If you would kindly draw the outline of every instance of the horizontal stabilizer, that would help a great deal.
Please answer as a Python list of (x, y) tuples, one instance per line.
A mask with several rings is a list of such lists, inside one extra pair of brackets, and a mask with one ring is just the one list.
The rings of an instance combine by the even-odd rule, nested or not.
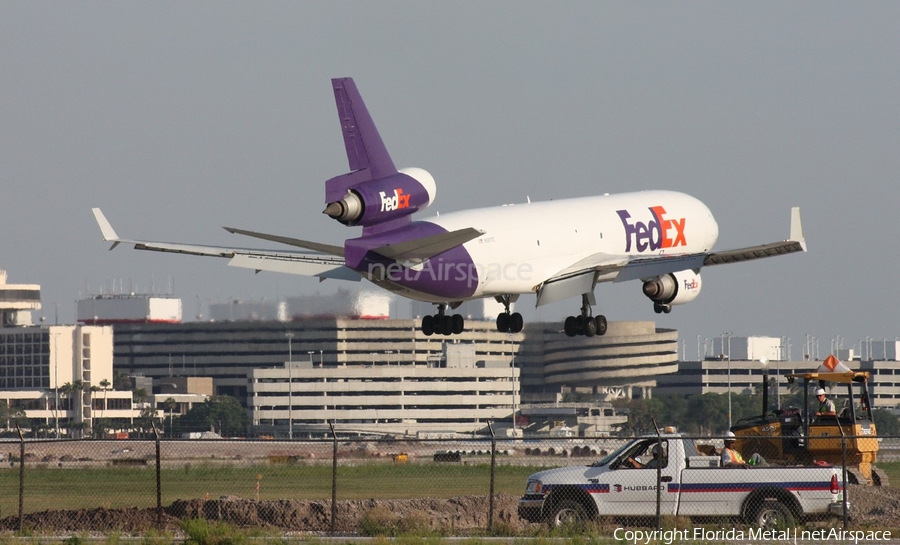
[[(309, 259), (302, 261), (297, 260), (295, 256), (287, 255), (280, 258), (276, 255), (262, 254), (237, 254), (228, 262), (229, 266), (252, 269), (258, 271), (276, 272), (306, 276), (315, 276), (348, 280), (361, 280), (360, 275), (343, 265), (336, 265), (331, 259), (319, 261)], [(345, 269), (347, 274), (335, 274), (339, 269)]]
[(344, 257), (344, 247), (303, 240), (284, 236), (268, 234), (228, 227), (223, 227), (227, 232), (270, 241), (298, 247), (331, 255)]
[(228, 265), (262, 271), (280, 272), (292, 274), (359, 281), (361, 277), (346, 266), (343, 256), (343, 248), (335, 246), (264, 234), (227, 228), (232, 232), (315, 250), (324, 253), (312, 253), (293, 250), (273, 250), (246, 248), (223, 247), (217, 246), (124, 239), (120, 238), (99, 208), (93, 208), (94, 215), (105, 241), (113, 241), (113, 248), (120, 243), (132, 244), (135, 249), (203, 256), (230, 258)]
[(474, 228), (466, 228), (448, 232), (388, 245), (373, 249), (373, 252), (395, 261), (420, 262), (440, 254), (485, 234), (485, 232)]

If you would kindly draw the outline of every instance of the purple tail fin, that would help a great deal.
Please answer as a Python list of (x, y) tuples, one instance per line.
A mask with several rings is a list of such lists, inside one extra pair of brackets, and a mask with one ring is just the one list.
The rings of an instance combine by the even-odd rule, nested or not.
[(334, 78), (332, 83), (350, 169), (351, 173), (331, 179), (326, 184), (326, 202), (333, 202), (343, 197), (351, 186), (369, 180), (383, 178), (396, 174), (397, 170), (383, 142), (358, 90), (352, 78)]
[(410, 223), (412, 214), (429, 206), (434, 197), (436, 188), (433, 178), (425, 170), (414, 168), (398, 171), (389, 155), (360, 94), (352, 78), (339, 78), (332, 81), (340, 121), (351, 172), (329, 179), (325, 184), (326, 207), (323, 213), (346, 225), (360, 225), (364, 227), (364, 234), (371, 234), (404, 226)]

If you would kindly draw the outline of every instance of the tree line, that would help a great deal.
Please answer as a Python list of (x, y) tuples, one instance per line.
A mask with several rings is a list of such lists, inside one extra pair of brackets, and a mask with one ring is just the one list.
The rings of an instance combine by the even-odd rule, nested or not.
[[(616, 407), (627, 412), (629, 421), (621, 428), (623, 434), (634, 435), (654, 432), (654, 420), (659, 427), (676, 426), (680, 432), (692, 435), (703, 435), (720, 436), (728, 430), (729, 403), (727, 394), (706, 393), (687, 397), (672, 395), (662, 395), (647, 399), (622, 400), (613, 402)], [(731, 393), (731, 421), (733, 426), (744, 419), (763, 416), (762, 394)], [(888, 409), (873, 409), (873, 418), (879, 436), (900, 436), (900, 419)], [(802, 386), (794, 385), (789, 394), (781, 396), (781, 407), (804, 408)], [(775, 414), (777, 410), (775, 396), (770, 393), (767, 413)], [(814, 412), (815, 408), (811, 403), (810, 409)], [(774, 386), (769, 391), (774, 392)]]

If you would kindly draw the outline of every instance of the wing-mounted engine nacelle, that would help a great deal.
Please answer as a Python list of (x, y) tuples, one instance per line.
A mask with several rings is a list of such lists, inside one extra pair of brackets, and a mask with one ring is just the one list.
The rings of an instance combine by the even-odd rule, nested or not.
[(390, 176), (374, 180), (368, 180), (349, 187), (342, 199), (328, 203), (324, 213), (346, 225), (372, 226), (406, 216), (427, 208), (434, 199), (436, 192), (436, 185), (432, 176), (425, 170), (418, 168), (405, 168)]
[(643, 293), (654, 302), (654, 309), (657, 313), (670, 312), (672, 306), (688, 303), (696, 299), (701, 290), (701, 282), (700, 275), (690, 270), (686, 270), (659, 276), (643, 282)]

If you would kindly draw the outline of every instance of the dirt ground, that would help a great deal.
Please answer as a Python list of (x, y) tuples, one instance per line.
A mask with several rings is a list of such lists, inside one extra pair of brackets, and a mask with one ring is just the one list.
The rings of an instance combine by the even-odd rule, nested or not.
[[(220, 499), (177, 501), (165, 508), (160, 518), (155, 509), (98, 509), (38, 512), (24, 516), (23, 527), (30, 530), (76, 533), (85, 532), (140, 534), (155, 530), (178, 534), (181, 530), (180, 521), (193, 518), (203, 518), (210, 521), (223, 521), (240, 528), (267, 528), (277, 532), (300, 532), (321, 533), (330, 531), (331, 505), (330, 501), (306, 501), (296, 500), (256, 501), (233, 497), (224, 497)], [(391, 530), (395, 532), (433, 530), (449, 535), (466, 535), (487, 529), (489, 498), (485, 496), (465, 496), (447, 499), (388, 500), (358, 500), (338, 502), (335, 530), (342, 534), (363, 534)], [(851, 528), (900, 529), (900, 488), (852, 486), (848, 491), (852, 506)], [(519, 534), (531, 526), (518, 518), (516, 511), (518, 496), (502, 493), (495, 498), (494, 517), (495, 528), (505, 533)], [(18, 530), (18, 516), (0, 519), (0, 530)]]

